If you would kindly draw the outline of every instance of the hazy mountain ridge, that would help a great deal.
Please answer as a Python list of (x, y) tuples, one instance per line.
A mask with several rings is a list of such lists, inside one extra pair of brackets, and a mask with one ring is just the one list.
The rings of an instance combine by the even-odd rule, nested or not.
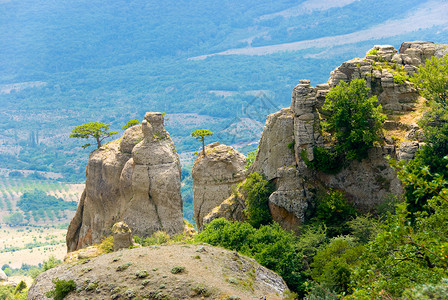
[[(333, 45), (334, 36), (354, 33), (409, 16), (419, 7), (429, 7), (438, 14), (447, 5), (440, 1), (419, 2), (415, 1), (376, 2), (362, 1), (311, 1), (247, 1), (237, 4), (232, 1), (170, 1), (161, 3), (156, 1), (62, 1), (54, 2), (25, 0), (0, 2), (0, 12), (4, 16), (0, 22), (2, 48), (0, 52), (0, 83), (2, 90), (8, 89), (9, 93), (0, 93), (1, 134), (0, 167), (12, 169), (31, 169), (60, 172), (73, 179), (82, 180), (88, 151), (80, 151), (78, 141), (67, 138), (72, 127), (85, 122), (100, 121), (111, 124), (111, 128), (118, 129), (129, 119), (142, 115), (147, 111), (162, 111), (168, 114), (198, 114), (207, 116), (205, 123), (185, 126), (175, 120), (166, 124), (176, 143), (179, 153), (196, 151), (198, 143), (190, 137), (190, 132), (199, 127), (206, 127), (216, 133), (209, 141), (218, 140), (230, 144), (257, 141), (261, 132), (248, 136), (243, 127), (236, 135), (229, 135), (234, 120), (249, 119), (264, 123), (264, 116), (289, 104), (291, 90), (300, 78), (310, 78), (313, 84), (326, 82), (328, 73), (340, 62), (356, 56), (363, 56), (373, 43), (398, 45), (403, 40), (431, 40), (442, 43), (448, 35), (447, 26), (437, 26), (377, 40), (347, 44)], [(188, 58), (233, 49), (257, 49), (264, 46), (273, 47), (287, 43), (307, 43), (324, 39), (331, 42), (324, 45), (317, 42), (300, 51), (286, 51), (260, 56), (233, 55), (212, 57), (201, 61), (189, 61)], [(27, 141), (38, 131), (40, 142), (32, 145)], [(262, 111), (255, 112), (249, 108), (256, 103), (264, 103)], [(246, 93), (253, 90), (264, 90), (263, 94), (255, 95)], [(229, 97), (210, 91), (232, 92)], [(45, 82), (34, 87), (29, 82)], [(13, 90), (10, 85), (21, 87)]]

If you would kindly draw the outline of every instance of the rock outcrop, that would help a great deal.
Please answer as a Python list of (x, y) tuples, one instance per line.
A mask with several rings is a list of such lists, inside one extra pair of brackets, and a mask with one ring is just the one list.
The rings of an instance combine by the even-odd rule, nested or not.
[(245, 156), (229, 146), (223, 145), (219, 143), (213, 143), (205, 147), (205, 157), (201, 153), (195, 160), (192, 171), (193, 183), (193, 193), (194, 215), (198, 229), (201, 229), (203, 225), (203, 218), (218, 206), (232, 194), (233, 187), (245, 179), (245, 170), (246, 160)]
[(276, 273), (260, 265), (253, 259), (239, 254), (235, 252), (200, 244), (192, 244), (187, 247), (183, 245), (161, 245), (157, 247), (148, 247), (124, 250), (99, 256), (80, 263), (62, 264), (39, 275), (29, 290), (27, 300), (38, 300), (49, 299), (44, 295), (49, 291), (54, 289), (53, 279), (66, 280), (73, 280), (76, 285), (75, 290), (69, 293), (65, 299), (205, 299), (261, 299), (280, 300), (288, 289), (283, 279)]
[(144, 237), (149, 236), (155, 231), (162, 230), (170, 234), (177, 234), (183, 230), (182, 203), (180, 191), (180, 162), (172, 141), (163, 124), (163, 115), (159, 113), (147, 113), (143, 122), (126, 130), (121, 140), (117, 140), (109, 143), (91, 153), (86, 169), (86, 186), (79, 203), (77, 211), (69, 227), (67, 235), (67, 247), (69, 252), (97, 243), (104, 237), (112, 234), (111, 228), (116, 222), (123, 221), (129, 225), (134, 234)]
[[(314, 204), (317, 191), (331, 188), (343, 191), (348, 199), (360, 210), (369, 211), (373, 209), (391, 195), (399, 195), (403, 193), (402, 185), (395, 173), (386, 160), (385, 156), (406, 160), (412, 159), (416, 151), (425, 144), (421, 129), (416, 124), (416, 119), (409, 114), (416, 110), (424, 101), (418, 94), (414, 86), (408, 79), (417, 69), (418, 65), (422, 64), (432, 56), (441, 57), (448, 52), (448, 45), (437, 45), (431, 42), (404, 42), (398, 51), (391, 45), (377, 45), (367, 53), (366, 57), (349, 60), (331, 72), (330, 77), (327, 83), (311, 87), (309, 80), (303, 80), (293, 89), (291, 106), (268, 116), (260, 141), (257, 157), (248, 172), (258, 172), (276, 183), (276, 190), (269, 198), (269, 206), (273, 219), (289, 230), (298, 230), (298, 226), (307, 219), (307, 214)], [(321, 120), (327, 113), (322, 108), (326, 94), (341, 81), (349, 82), (358, 78), (365, 79), (372, 96), (376, 95), (389, 118), (384, 124), (385, 133), (384, 141), (371, 149), (367, 159), (352, 162), (337, 174), (333, 175), (309, 169), (304, 160), (313, 161), (313, 148), (324, 145), (325, 141), (321, 134)], [(240, 217), (244, 205), (235, 195), (227, 199), (214, 209), (205, 219), (207, 223), (218, 217), (233, 219)]]

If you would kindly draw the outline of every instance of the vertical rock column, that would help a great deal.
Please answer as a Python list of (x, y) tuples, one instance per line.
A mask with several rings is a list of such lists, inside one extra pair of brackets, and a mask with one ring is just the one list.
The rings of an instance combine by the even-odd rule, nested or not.
[(322, 144), (322, 139), (319, 132), (320, 124), (317, 107), (316, 89), (311, 87), (309, 80), (301, 80), (299, 84), (293, 89), (291, 108), (294, 114), (294, 127), (295, 149), (296, 160), (300, 168), (300, 166), (302, 161), (301, 156), (303, 152), (309, 160), (313, 160), (313, 148), (318, 145)]
[(86, 169), (86, 186), (75, 215), (69, 226), (66, 239), (68, 252), (74, 251), (100, 242), (102, 238), (112, 234), (112, 226), (117, 222), (123, 221), (127, 223), (134, 234), (144, 237), (149, 236), (156, 231), (161, 230), (173, 235), (183, 231), (182, 201), (180, 192), (181, 180), (180, 162), (173, 143), (163, 124), (163, 113), (146, 113), (145, 118), (141, 125), (134, 126), (126, 130), (122, 138), (109, 143), (91, 153)]
[(182, 201), (180, 189), (181, 185), (181, 171), (179, 158), (175, 150), (174, 144), (163, 124), (164, 119), (162, 113), (146, 113), (145, 119), (142, 123), (143, 140), (133, 148), (132, 157), (127, 163), (122, 172), (121, 183), (124, 198), (128, 201), (123, 219), (132, 229), (134, 233), (140, 236), (147, 236), (158, 230), (164, 231), (171, 235), (179, 233), (183, 230)]

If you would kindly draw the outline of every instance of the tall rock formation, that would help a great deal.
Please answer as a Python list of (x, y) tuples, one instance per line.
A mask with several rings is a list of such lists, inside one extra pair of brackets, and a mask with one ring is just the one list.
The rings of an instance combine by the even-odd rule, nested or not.
[(194, 215), (197, 226), (200, 230), (203, 226), (203, 218), (231, 195), (233, 186), (241, 182), (245, 179), (245, 168), (246, 160), (245, 156), (229, 146), (223, 145), (219, 143), (213, 143), (205, 147), (206, 156), (199, 155), (195, 161), (192, 169), (193, 185), (193, 193)]
[(86, 186), (79, 203), (77, 211), (68, 229), (67, 236), (67, 247), (69, 252), (97, 243), (104, 237), (110, 235), (113, 224), (120, 221), (127, 223), (132, 230), (134, 234), (145, 237), (158, 230), (162, 230), (170, 234), (177, 234), (183, 230), (182, 202), (180, 190), (180, 181), (181, 175), (180, 162), (171, 139), (163, 124), (164, 119), (162, 113), (146, 113), (145, 118), (141, 125), (134, 126), (126, 130), (122, 138), (107, 144), (91, 153), (86, 169)]
[[(349, 201), (353, 203), (359, 210), (368, 211), (373, 209), (391, 195), (399, 195), (403, 193), (402, 185), (395, 172), (386, 160), (385, 156), (407, 160), (413, 158), (415, 152), (423, 145), (422, 134), (412, 114), (424, 100), (418, 94), (412, 83), (408, 79), (417, 69), (418, 65), (423, 63), (432, 56), (441, 57), (448, 52), (448, 46), (419, 41), (403, 43), (399, 51), (388, 45), (377, 45), (367, 53), (366, 57), (349, 60), (331, 72), (330, 77), (327, 83), (312, 87), (309, 80), (303, 80), (293, 89), (291, 106), (268, 116), (260, 141), (257, 156), (249, 172), (258, 172), (276, 183), (276, 191), (269, 196), (269, 206), (273, 219), (289, 230), (297, 230), (298, 226), (305, 221), (315, 202), (317, 191), (332, 188), (343, 191)], [(365, 79), (372, 95), (376, 95), (389, 119), (384, 124), (385, 134), (382, 142), (371, 149), (367, 159), (352, 162), (337, 174), (333, 175), (313, 170), (307, 167), (304, 160), (313, 160), (313, 148), (325, 145), (325, 141), (321, 134), (321, 119), (325, 118), (326, 112), (322, 110), (322, 106), (329, 91), (341, 81), (349, 82), (358, 78)], [(230, 197), (214, 209), (210, 215), (206, 217), (206, 222), (220, 216), (239, 216), (244, 206), (236, 197)], [(208, 198), (215, 197), (210, 191)]]

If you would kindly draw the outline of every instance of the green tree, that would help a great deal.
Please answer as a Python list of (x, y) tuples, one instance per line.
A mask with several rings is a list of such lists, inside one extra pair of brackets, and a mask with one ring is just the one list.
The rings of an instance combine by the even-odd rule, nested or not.
[(198, 129), (191, 133), (191, 136), (196, 138), (197, 140), (202, 141), (202, 151), (204, 157), (205, 155), (205, 137), (214, 135), (212, 134), (214, 133), (206, 129)]
[(135, 118), (130, 120), (121, 128), (124, 130), (128, 129), (129, 128), (140, 123), (141, 122), (137, 119)]
[(421, 177), (414, 173), (408, 172), (407, 168), (398, 165), (398, 176), (406, 185), (411, 184), (416, 187), (414, 192), (417, 198), (432, 195), (427, 201), (428, 212), (418, 212), (410, 214), (408, 202), (403, 202), (397, 206), (395, 214), (389, 214), (383, 229), (367, 246), (362, 258), (360, 267), (354, 270), (352, 285), (354, 289), (353, 299), (403, 299), (402, 295), (405, 290), (413, 288), (423, 284), (437, 284), (444, 278), (448, 278), (448, 226), (448, 183), (441, 174), (431, 174), (428, 167), (420, 169)]
[(22, 214), (23, 213), (17, 212), (10, 215), (7, 215), (3, 217), (4, 222), (10, 225), (11, 226), (16, 226), (20, 225), (23, 221), (24, 218)]
[(424, 66), (420, 65), (417, 72), (411, 80), (419, 90), (420, 94), (428, 100), (440, 107), (446, 108), (448, 104), (448, 54), (440, 58), (433, 56), (425, 62)]
[[(96, 142), (98, 148), (100, 148), (102, 144), (101, 144), (103, 140), (109, 137), (118, 133), (118, 131), (108, 132), (110, 125), (100, 122), (90, 122), (75, 127), (69, 137), (77, 138), (81, 138), (85, 139), (94, 138)], [(89, 143), (82, 145), (82, 149), (93, 145)]]
[(342, 81), (333, 89), (329, 92), (324, 102), (323, 109), (329, 113), (325, 121), (322, 123), (323, 129), (331, 134), (332, 142), (335, 144), (336, 152), (343, 155), (347, 160), (366, 158), (369, 149), (373, 146), (374, 142), (379, 140), (383, 121), (385, 117), (381, 114), (382, 108), (380, 104), (379, 106), (377, 96), (369, 97), (370, 90), (366, 85), (366, 81), (362, 79), (354, 79), (348, 84)]
[(327, 236), (332, 237), (343, 234), (348, 234), (350, 230), (349, 229), (348, 221), (356, 216), (356, 210), (346, 199), (344, 193), (341, 191), (331, 189), (322, 193), (318, 194), (315, 210), (311, 219), (310, 223), (318, 225), (323, 223), (327, 227)]
[(258, 146), (257, 149), (252, 151), (248, 152), (246, 159), (246, 162), (245, 169), (249, 169), (249, 168), (254, 162), (255, 161), (258, 150)]

